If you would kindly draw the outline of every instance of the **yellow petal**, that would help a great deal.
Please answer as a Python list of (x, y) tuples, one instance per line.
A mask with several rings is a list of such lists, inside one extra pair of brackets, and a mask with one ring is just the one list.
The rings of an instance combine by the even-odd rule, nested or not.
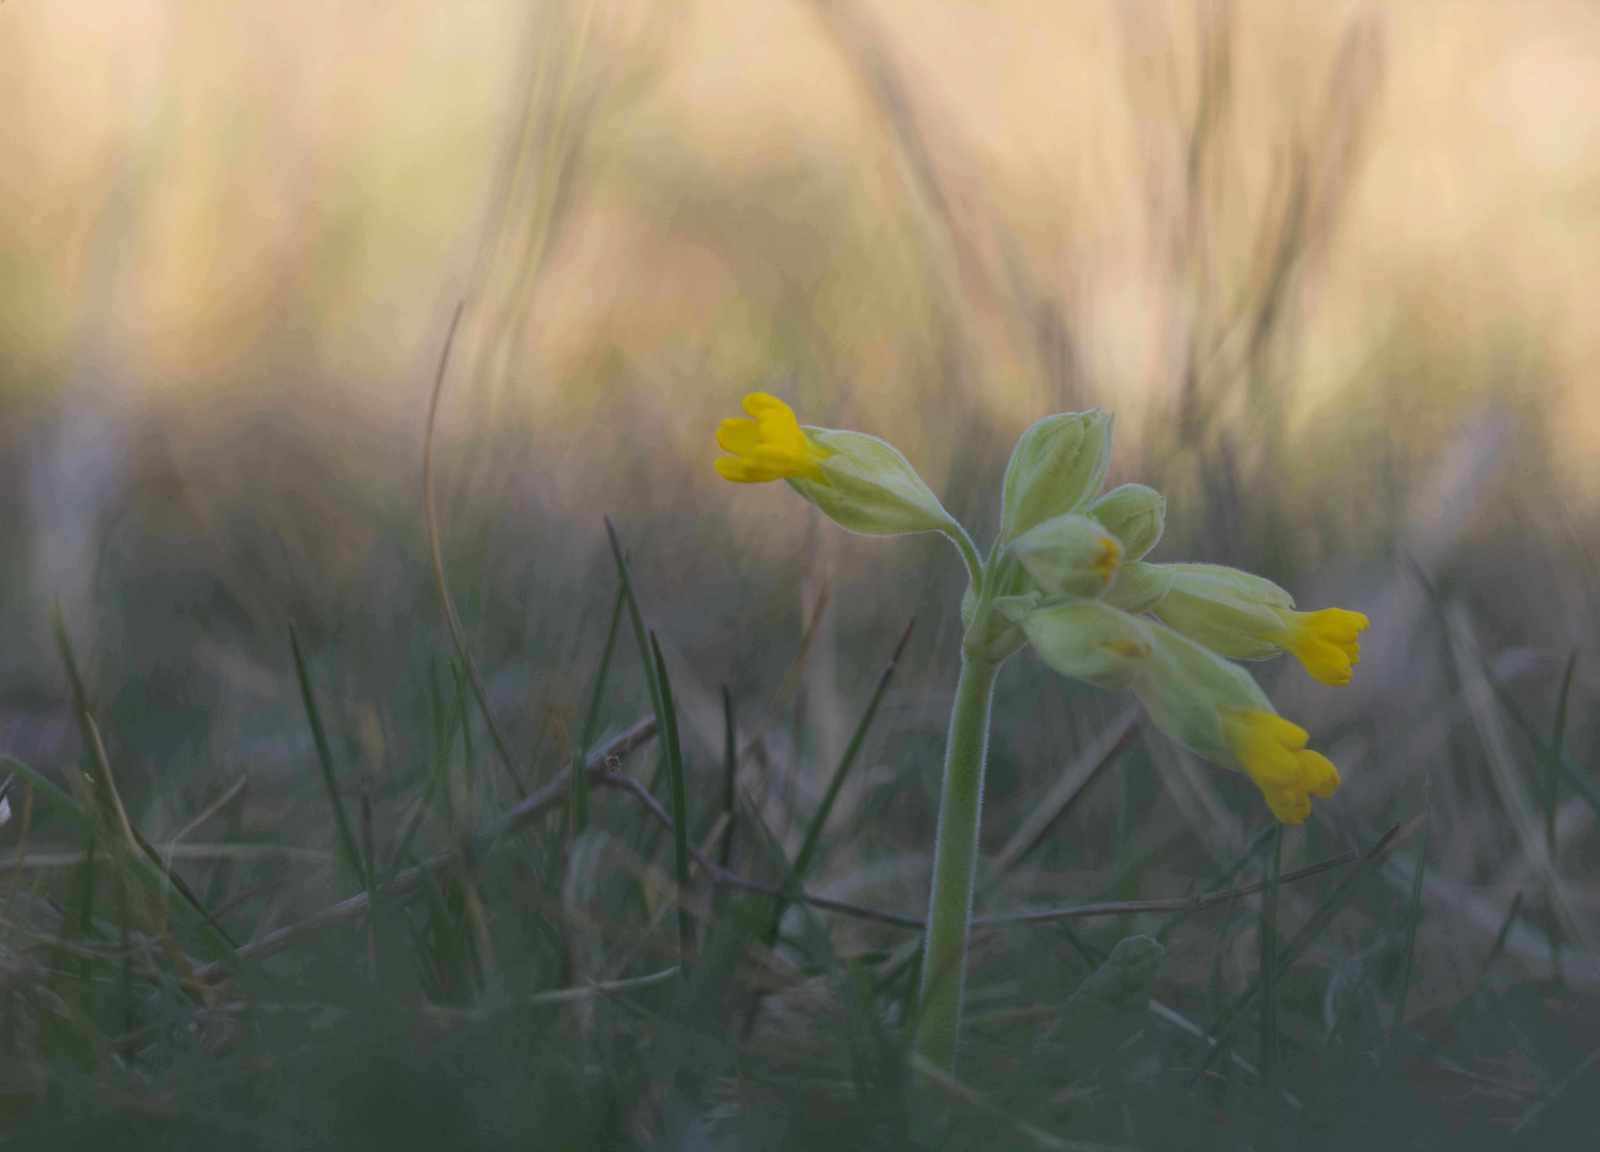
[(1239, 764), (1257, 785), (1275, 816), (1283, 823), (1301, 824), (1311, 812), (1311, 796), (1329, 797), (1339, 788), (1340, 778), (1337, 769), (1325, 756), (1306, 747), (1308, 737), (1304, 729), (1271, 712), (1249, 711), (1229, 715), (1224, 720), (1224, 729), (1229, 746)]
[(742, 404), (752, 419), (725, 419), (719, 423), (716, 435), (718, 445), (733, 456), (717, 461), (719, 475), (736, 482), (757, 483), (786, 478), (818, 478), (821, 474), (821, 462), (830, 454), (815, 444), (798, 423), (793, 412), (782, 400), (764, 393), (749, 393)]
[(1337, 608), (1330, 608), (1310, 613), (1281, 610), (1287, 627), (1283, 645), (1299, 659), (1309, 674), (1323, 683), (1341, 685), (1351, 682), (1353, 665), (1360, 661), (1359, 635), (1371, 624), (1363, 613)]
[(719, 447), (730, 453), (743, 454), (752, 451), (760, 445), (760, 438), (756, 421), (747, 419), (729, 418), (721, 421), (717, 427), (716, 439)]
[(738, 483), (757, 483), (768, 482), (780, 478), (779, 474), (758, 466), (745, 459), (734, 457), (719, 457), (713, 462), (717, 472), (725, 479)]

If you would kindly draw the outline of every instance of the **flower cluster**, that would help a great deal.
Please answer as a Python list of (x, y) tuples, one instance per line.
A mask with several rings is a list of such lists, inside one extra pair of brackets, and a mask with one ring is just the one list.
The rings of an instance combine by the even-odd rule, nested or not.
[(1302, 613), (1286, 591), (1264, 578), (1219, 565), (1146, 561), (1163, 533), (1166, 501), (1154, 489), (1133, 483), (1102, 491), (1111, 451), (1112, 417), (1098, 410), (1050, 416), (1027, 429), (1017, 443), (1005, 476), (1000, 532), (987, 561), (901, 454), (882, 440), (857, 432), (802, 427), (786, 403), (755, 392), (743, 404), (751, 419), (723, 420), (716, 441), (729, 454), (716, 460), (717, 471), (728, 480), (747, 483), (782, 480), (847, 529), (870, 534), (943, 533), (958, 547), (972, 579), (962, 606), (966, 659), (998, 663), (1026, 644), (1063, 676), (1134, 693), (1158, 728), (1208, 761), (1249, 774), (1279, 821), (1298, 825), (1309, 815), (1312, 797), (1331, 796), (1341, 780), (1328, 758), (1309, 748), (1306, 730), (1279, 715), (1253, 678), (1238, 663), (1290, 653), (1320, 682), (1347, 684), (1360, 655), (1359, 636), (1369, 626), (1365, 614), (1337, 608)]

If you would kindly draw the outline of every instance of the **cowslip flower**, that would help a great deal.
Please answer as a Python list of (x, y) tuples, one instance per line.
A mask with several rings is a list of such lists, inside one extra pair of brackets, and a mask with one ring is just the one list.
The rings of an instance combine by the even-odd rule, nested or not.
[(761, 483), (782, 480), (840, 526), (867, 535), (899, 535), (933, 531), (945, 535), (960, 551), (971, 575), (976, 575), (979, 564), (974, 544), (906, 459), (887, 442), (864, 433), (800, 425), (791, 408), (777, 397), (757, 392), (746, 395), (743, 405), (750, 419), (723, 419), (717, 430), (717, 445), (730, 455), (716, 457), (714, 465), (719, 475), (736, 483)]
[(1238, 660), (1266, 659), (1285, 651), (1293, 654), (1316, 680), (1335, 685), (1349, 683), (1360, 656), (1359, 636), (1370, 624), (1365, 614), (1338, 608), (1309, 612), (1296, 611), (1290, 594), (1265, 578), (1211, 563), (1158, 565), (1169, 575), (1167, 592), (1153, 610), (1163, 621), (1221, 655)]
[[(1110, 460), (1113, 420), (1109, 414), (1095, 410), (1049, 416), (1026, 429), (1015, 447), (1004, 478), (1000, 535), (987, 562), (975, 565), (963, 607), (967, 656), (995, 664), (1026, 644), (1061, 675), (1134, 693), (1157, 728), (1204, 759), (1249, 776), (1278, 820), (1295, 825), (1308, 818), (1312, 798), (1332, 795), (1340, 781), (1332, 762), (1309, 748), (1306, 730), (1279, 715), (1251, 676), (1236, 663), (1291, 653), (1319, 682), (1346, 684), (1358, 659), (1367, 616), (1341, 607), (1299, 612), (1290, 593), (1265, 578), (1216, 564), (1147, 562), (1165, 528), (1166, 504), (1159, 492), (1142, 484), (1126, 484), (1101, 492)], [(970, 540), (900, 454), (882, 440), (859, 433), (804, 427), (781, 399), (755, 392), (744, 401), (751, 419), (723, 420), (717, 442), (729, 454), (715, 461), (719, 474), (741, 483), (783, 479), (830, 517), (854, 531), (882, 534), (943, 531), (968, 555)]]
[(785, 403), (761, 392), (745, 397), (749, 419), (724, 420), (718, 430), (718, 473), (741, 484), (781, 480), (846, 529), (880, 536), (938, 530), (957, 545), (970, 579), (962, 601), (962, 667), (951, 712), (922, 969), (917, 1051), (947, 1069), (954, 1063), (969, 932), (992, 694), (998, 666), (1026, 645), (1059, 674), (1135, 695), (1157, 729), (1210, 762), (1248, 776), (1277, 820), (1292, 826), (1309, 818), (1313, 798), (1331, 797), (1341, 782), (1333, 762), (1311, 748), (1307, 730), (1280, 715), (1240, 662), (1291, 652), (1314, 678), (1333, 685), (1349, 682), (1368, 620), (1362, 613), (1334, 608), (1302, 613), (1285, 590), (1259, 576), (1215, 565), (1150, 563), (1143, 558), (1159, 543), (1165, 525), (1166, 503), (1156, 490), (1134, 483), (1101, 492), (1110, 460), (1113, 419), (1101, 410), (1051, 415), (1023, 431), (1003, 477), (1000, 529), (987, 560), (901, 454), (882, 440), (859, 433), (802, 426)]

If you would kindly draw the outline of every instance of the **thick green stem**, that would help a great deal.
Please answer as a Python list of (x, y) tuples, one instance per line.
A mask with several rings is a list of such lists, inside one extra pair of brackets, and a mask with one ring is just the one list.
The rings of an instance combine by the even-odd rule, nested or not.
[(951, 716), (934, 859), (934, 872), (922, 963), (919, 1022), (915, 1045), (917, 1053), (947, 1071), (954, 1067), (963, 991), (976, 868), (992, 696), (998, 665), (968, 654), (964, 657)]

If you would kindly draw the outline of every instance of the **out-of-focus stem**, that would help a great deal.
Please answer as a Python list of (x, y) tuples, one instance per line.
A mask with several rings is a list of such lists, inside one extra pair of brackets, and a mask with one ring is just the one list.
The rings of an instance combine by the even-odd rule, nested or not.
[(934, 872), (923, 957), (915, 1052), (943, 1069), (952, 1070), (955, 1063), (973, 899), (992, 696), (998, 665), (968, 653), (964, 657), (951, 716), (934, 859)]

